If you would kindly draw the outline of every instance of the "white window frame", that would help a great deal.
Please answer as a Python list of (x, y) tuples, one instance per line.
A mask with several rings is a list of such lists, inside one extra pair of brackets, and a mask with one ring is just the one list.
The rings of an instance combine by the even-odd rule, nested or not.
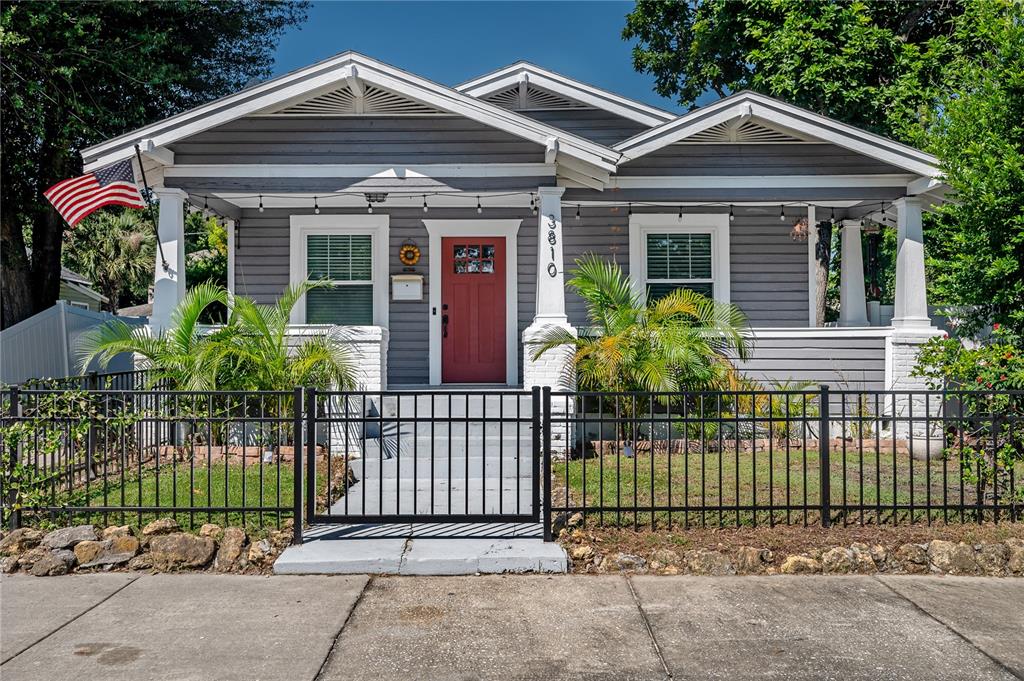
[(712, 253), (712, 283), (715, 301), (729, 303), (731, 299), (730, 253), (730, 237), (728, 214), (691, 214), (683, 213), (681, 220), (678, 214), (634, 214), (630, 216), (629, 235), (629, 252), (630, 276), (635, 290), (646, 300), (647, 278), (647, 234), (652, 233), (683, 234), (710, 234)]
[(431, 385), (442, 385), (442, 335), (440, 310), (442, 303), (442, 237), (504, 237), (505, 243), (506, 293), (506, 382), (509, 386), (518, 384), (518, 338), (518, 233), (522, 219), (484, 219), (438, 220), (422, 220), (428, 232), (428, 252), (429, 268), (428, 291), (429, 306), (427, 311), (429, 323), (429, 381)]
[[(365, 215), (290, 215), (290, 256), (289, 279), (292, 286), (307, 281), (307, 235), (354, 235), (365, 234), (371, 236), (373, 303), (373, 325), (387, 328), (389, 319), (388, 280), (389, 216), (385, 214), (369, 214)], [(298, 325), (306, 324), (306, 303), (304, 295), (293, 308), (291, 322)]]

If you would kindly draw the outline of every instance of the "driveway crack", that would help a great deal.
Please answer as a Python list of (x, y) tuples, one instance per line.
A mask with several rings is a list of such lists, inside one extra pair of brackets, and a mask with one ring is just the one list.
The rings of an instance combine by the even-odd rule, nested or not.
[(14, 655), (0, 663), (0, 666), (8, 663), (68, 626), (101, 605), (106, 602), (129, 586), (137, 581), (140, 577), (136, 576), (118, 588), (77, 615), (73, 617), (59, 626), (36, 640)]
[(1024, 681), (1023, 677), (997, 658), (988, 653), (966, 635), (962, 633), (945, 621), (937, 617), (913, 600), (882, 579), (875, 577), (875, 581), (882, 585), (898, 597), (910, 604), (914, 609), (931, 619), (976, 650), (1014, 678)]
[(340, 637), (359, 606), (365, 594), (374, 581), (375, 575), (370, 575), (361, 590), (351, 608), (347, 616), (334, 636), (330, 646), (317, 672), (314, 677), (313, 681), (320, 681), (322, 678), (333, 655)]
[(632, 583), (631, 577), (625, 577), (628, 587), (645, 627), (654, 650), (661, 664), (667, 679), (671, 680), (673, 676), (668, 666), (649, 620), (641, 604), (637, 593)]

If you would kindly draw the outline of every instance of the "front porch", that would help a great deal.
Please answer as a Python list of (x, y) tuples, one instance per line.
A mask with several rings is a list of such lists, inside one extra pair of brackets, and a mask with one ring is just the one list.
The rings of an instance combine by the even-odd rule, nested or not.
[[(835, 326), (818, 325), (814, 258), (816, 229), (808, 229), (806, 241), (792, 239), (792, 222), (817, 222), (820, 206), (785, 204), (786, 221), (778, 221), (771, 205), (749, 203), (714, 206), (620, 205), (613, 203), (566, 204), (563, 187), (542, 187), (513, 196), (429, 197), (390, 193), (369, 212), (355, 208), (355, 196), (316, 197), (258, 194), (253, 198), (231, 197), (239, 203), (237, 218), (229, 220), (229, 290), (269, 303), (288, 285), (313, 276), (309, 248), (337, 235), (365, 239), (364, 280), (338, 283), (341, 290), (359, 291), (334, 312), (319, 299), (313, 309), (297, 306), (292, 333), (297, 336), (324, 333), (339, 323), (359, 356), (362, 389), (472, 386), (464, 376), (446, 381), (445, 364), (465, 361), (473, 336), (457, 337), (457, 313), (477, 314), (471, 306), (447, 310), (457, 289), (445, 285), (446, 268), (478, 266), (455, 258), (455, 249), (503, 247), (502, 261), (487, 260), (479, 266), (495, 269), (477, 276), (501, 280), (502, 298), (489, 300), (491, 317), (476, 322), (492, 329), (488, 348), (500, 370), (482, 379), (481, 385), (529, 388), (536, 385), (564, 386), (564, 359), (551, 352), (535, 362), (525, 344), (551, 325), (577, 330), (588, 325), (582, 301), (563, 283), (575, 260), (592, 252), (620, 263), (638, 286), (659, 285), (648, 273), (648, 235), (706, 235), (711, 248), (709, 278), (678, 285), (703, 286), (717, 299), (738, 304), (750, 320), (754, 351), (740, 369), (763, 384), (790, 382), (826, 383), (833, 387), (876, 390), (909, 387), (906, 349), (936, 333), (927, 315), (920, 236), (920, 202), (907, 200), (861, 208), (866, 219), (901, 225), (894, 318), (887, 325), (884, 307), (866, 301), (861, 219), (839, 218), (843, 246), (840, 316)], [(185, 215), (179, 206), (209, 203), (209, 195), (161, 189), (161, 231), (165, 256), (174, 258)], [(184, 287), (181, 277), (157, 264), (153, 328), (162, 328)], [(411, 244), (420, 252), (417, 263), (403, 264), (398, 251)], [(325, 314), (339, 314), (335, 324), (322, 324)], [(421, 210), (423, 201), (448, 204)], [(333, 256), (357, 257), (336, 247)], [(463, 206), (480, 201), (482, 212)], [(347, 315), (362, 324), (344, 324)]]

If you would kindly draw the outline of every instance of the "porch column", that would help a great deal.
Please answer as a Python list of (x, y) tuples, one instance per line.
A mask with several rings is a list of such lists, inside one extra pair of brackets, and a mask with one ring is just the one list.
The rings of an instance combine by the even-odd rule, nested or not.
[[(552, 329), (560, 328), (575, 336), (577, 331), (569, 324), (565, 310), (565, 266), (563, 256), (563, 230), (561, 198), (564, 192), (564, 187), (539, 187), (536, 288), (536, 303), (533, 323), (522, 333), (524, 389), (530, 389), (535, 386), (550, 386), (554, 390), (573, 390), (576, 386), (573, 368), (574, 349), (569, 346), (554, 348), (535, 360), (536, 343), (543, 340)], [(552, 412), (558, 415), (550, 425), (553, 451), (559, 456), (571, 449), (572, 431), (563, 419), (572, 407), (572, 400), (556, 399), (552, 400)]]
[(187, 195), (183, 190), (172, 188), (155, 189), (159, 202), (159, 218), (157, 228), (159, 243), (155, 258), (155, 273), (152, 314), (150, 318), (150, 329), (154, 335), (159, 334), (169, 326), (172, 313), (179, 301), (183, 299), (186, 291), (185, 272), (184, 207)]
[(905, 197), (894, 201), (897, 213), (897, 251), (893, 326), (899, 328), (926, 328), (931, 326), (928, 309), (926, 292), (921, 200), (917, 197)]
[(838, 325), (842, 327), (855, 327), (868, 326), (863, 259), (861, 240), (861, 225), (859, 220), (844, 220), (842, 224), (841, 241), (841, 270), (840, 305)]
[(933, 457), (941, 455), (943, 444), (941, 422), (933, 417), (942, 415), (942, 402), (940, 396), (924, 392), (929, 388), (924, 378), (913, 375), (921, 345), (942, 332), (932, 326), (928, 313), (925, 276), (921, 200), (917, 197), (905, 197), (894, 202), (897, 212), (897, 251), (893, 330), (887, 341), (886, 385), (888, 389), (921, 392), (893, 395), (893, 429), (895, 439), (913, 442), (915, 457), (922, 458), (928, 451)]

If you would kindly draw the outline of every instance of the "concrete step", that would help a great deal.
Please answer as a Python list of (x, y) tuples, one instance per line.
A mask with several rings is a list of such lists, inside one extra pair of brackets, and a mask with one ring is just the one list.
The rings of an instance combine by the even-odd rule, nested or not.
[[(565, 573), (569, 563), (564, 550), (555, 542), (547, 543), (536, 537), (473, 538), (475, 525), (465, 526), (467, 537), (445, 538), (331, 538), (330, 533), (324, 533), (327, 538), (315, 539), (287, 548), (274, 564), (274, 572), (280, 574), (382, 574), (449, 575), (491, 573)], [(448, 525), (448, 532), (458, 528)]]

